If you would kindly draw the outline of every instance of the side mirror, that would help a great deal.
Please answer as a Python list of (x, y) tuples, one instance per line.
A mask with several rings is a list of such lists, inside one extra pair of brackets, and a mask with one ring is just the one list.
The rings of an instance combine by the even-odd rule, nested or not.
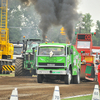
[(33, 52), (34, 55), (35, 53), (35, 48), (32, 48)]
[(25, 54), (25, 50), (23, 50), (23, 54)]
[(23, 51), (26, 51), (27, 47), (27, 41), (23, 40)]

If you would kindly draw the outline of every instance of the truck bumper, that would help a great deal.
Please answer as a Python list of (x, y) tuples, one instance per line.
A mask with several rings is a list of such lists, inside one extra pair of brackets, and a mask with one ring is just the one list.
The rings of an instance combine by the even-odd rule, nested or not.
[(37, 70), (37, 74), (43, 74), (56, 75), (66, 75), (67, 74), (66, 71), (58, 70)]

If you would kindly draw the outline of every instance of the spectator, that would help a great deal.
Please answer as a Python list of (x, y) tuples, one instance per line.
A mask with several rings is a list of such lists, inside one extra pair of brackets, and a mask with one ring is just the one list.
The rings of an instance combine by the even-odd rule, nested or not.
[(100, 63), (98, 66), (98, 81), (100, 87)]
[(99, 60), (96, 60), (95, 67), (94, 65), (95, 69), (95, 81), (98, 81), (98, 70)]

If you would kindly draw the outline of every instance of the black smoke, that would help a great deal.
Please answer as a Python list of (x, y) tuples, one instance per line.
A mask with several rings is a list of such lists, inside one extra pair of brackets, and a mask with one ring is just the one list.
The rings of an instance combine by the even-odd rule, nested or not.
[(78, 19), (78, 15), (77, 10), (78, 0), (20, 0), (23, 2), (29, 4), (29, 3), (33, 3), (37, 12), (39, 13), (41, 17), (41, 21), (39, 25), (39, 26), (43, 33), (43, 36), (42, 34), (44, 41), (45, 39), (45, 35), (46, 35), (48, 30), (51, 26), (52, 25), (62, 25), (66, 30), (66, 34), (71, 42), (74, 28), (74, 24), (77, 19)]

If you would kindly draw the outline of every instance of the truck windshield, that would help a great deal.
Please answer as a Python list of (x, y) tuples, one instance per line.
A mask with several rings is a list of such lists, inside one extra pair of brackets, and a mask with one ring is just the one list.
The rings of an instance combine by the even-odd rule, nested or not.
[(53, 55), (65, 55), (65, 48), (63, 47), (40, 47), (39, 51), (39, 55), (50, 55), (50, 51), (51, 53), (52, 51)]
[(77, 48), (83, 48), (87, 49), (88, 48), (89, 50), (90, 46), (90, 41), (78, 41), (77, 46)]
[(14, 47), (14, 55), (21, 55), (22, 49), (22, 47)]
[(35, 42), (31, 41), (27, 41), (27, 50), (31, 50), (32, 48), (37, 46), (38, 44)]

